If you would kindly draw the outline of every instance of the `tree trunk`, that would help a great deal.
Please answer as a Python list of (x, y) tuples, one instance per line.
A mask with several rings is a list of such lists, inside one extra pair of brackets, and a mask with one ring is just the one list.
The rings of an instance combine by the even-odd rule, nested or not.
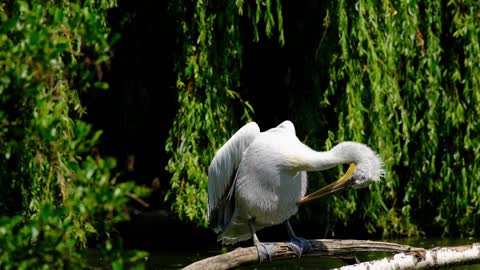
[(480, 263), (480, 244), (476, 243), (471, 245), (451, 247), (439, 247), (422, 251), (405, 252), (397, 254), (390, 258), (387, 258), (350, 265), (339, 268), (339, 270), (360, 270), (367, 269), (371, 270), (392, 269), (429, 269), (433, 268), (435, 269), (459, 265), (473, 264)]

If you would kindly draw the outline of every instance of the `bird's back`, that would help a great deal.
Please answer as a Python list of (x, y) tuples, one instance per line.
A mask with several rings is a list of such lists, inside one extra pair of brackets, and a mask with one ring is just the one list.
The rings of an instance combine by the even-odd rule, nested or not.
[(295, 158), (295, 148), (304, 146), (296, 137), (294, 130), (289, 129), (288, 123), (282, 123), (279, 127), (266, 131), (257, 136), (243, 154), (235, 179), (235, 208), (231, 220), (220, 236), (224, 243), (232, 243), (250, 238), (250, 234), (247, 222), (251, 219), (255, 219), (255, 226), (257, 230), (266, 227), (281, 223), (297, 212), (298, 208), (296, 203), (305, 195), (307, 184), (307, 177), (305, 172), (294, 172), (289, 169), (290, 160)]
[(292, 161), (296, 159), (294, 145), (300, 143), (294, 134), (289, 133), (276, 130), (271, 130), (260, 134), (247, 150), (244, 154), (237, 174), (236, 195), (236, 204), (240, 205), (247, 211), (246, 215), (254, 217), (258, 223), (273, 224), (277, 224), (282, 222), (297, 212), (297, 207), (296, 202), (300, 200), (306, 192), (307, 184), (307, 173), (292, 171), (290, 165)]

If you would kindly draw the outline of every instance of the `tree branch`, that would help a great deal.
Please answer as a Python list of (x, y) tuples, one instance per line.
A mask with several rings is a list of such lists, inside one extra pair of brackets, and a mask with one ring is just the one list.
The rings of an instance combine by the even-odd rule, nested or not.
[(447, 267), (458, 265), (475, 264), (480, 263), (480, 244), (476, 243), (470, 245), (451, 247), (439, 247), (427, 250), (421, 251), (406, 252), (394, 255), (393, 257), (350, 265), (338, 268), (340, 270), (359, 270), (368, 269), (372, 270), (379, 269), (425, 269)]
[[(424, 248), (417, 248), (393, 243), (363, 240), (341, 240), (320, 239), (316, 240), (308, 240), (312, 249), (305, 255), (312, 256), (342, 256), (350, 254), (354, 252), (377, 251), (388, 252), (425, 252)], [(225, 269), (229, 269), (248, 264), (259, 263), (256, 247), (249, 247), (247, 248), (238, 248), (230, 252), (201, 260), (191, 264), (184, 268), (184, 270)], [(271, 260), (282, 260), (296, 258), (296, 253), (289, 247), (287, 242), (277, 242), (275, 251)]]

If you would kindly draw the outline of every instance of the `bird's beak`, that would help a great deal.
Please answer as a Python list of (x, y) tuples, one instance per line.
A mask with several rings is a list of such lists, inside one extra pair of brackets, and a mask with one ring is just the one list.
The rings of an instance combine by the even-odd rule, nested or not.
[(310, 194), (301, 199), (297, 204), (302, 204), (322, 197), (348, 188), (351, 187), (353, 183), (350, 181), (357, 166), (353, 163), (351, 163), (346, 173), (336, 181)]

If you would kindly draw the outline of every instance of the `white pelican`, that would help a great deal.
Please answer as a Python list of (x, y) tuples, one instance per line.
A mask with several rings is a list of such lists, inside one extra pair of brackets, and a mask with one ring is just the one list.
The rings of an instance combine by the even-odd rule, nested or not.
[[(297, 212), (299, 204), (348, 188), (361, 188), (381, 179), (384, 173), (382, 160), (368, 146), (354, 142), (341, 142), (329, 151), (321, 152), (313, 150), (304, 144), (296, 137), (294, 125), (289, 121), (285, 121), (276, 127), (260, 133), (258, 125), (254, 122), (248, 123), (239, 130), (218, 150), (209, 167), (208, 174), (208, 208), (207, 217), (211, 228), (219, 235), (217, 239), (227, 245), (252, 238), (258, 252), (260, 260), (270, 259), (273, 246), (261, 243), (256, 236), (256, 231), (269, 226), (285, 223), (294, 250), (299, 257), (304, 249), (309, 248), (304, 239), (296, 237), (289, 223), (288, 219)], [(329, 169), (339, 164), (351, 163), (347, 173), (338, 180), (305, 197), (307, 186), (307, 171), (317, 171)]]

